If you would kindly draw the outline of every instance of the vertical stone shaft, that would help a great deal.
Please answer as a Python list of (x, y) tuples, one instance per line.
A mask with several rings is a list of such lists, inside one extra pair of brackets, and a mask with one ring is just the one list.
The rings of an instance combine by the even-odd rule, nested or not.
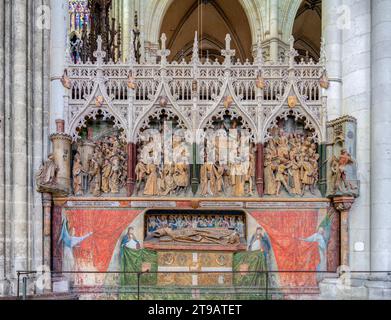
[(132, 196), (134, 192), (135, 182), (135, 166), (134, 164), (136, 160), (137, 162), (137, 156), (135, 153), (135, 144), (133, 143), (128, 143), (128, 160), (127, 173), (128, 177), (127, 182), (127, 188), (128, 196), (130, 197)]
[(332, 120), (341, 116), (342, 108), (342, 30), (338, 25), (338, 16), (337, 12), (342, 4), (342, 0), (327, 0), (322, 2), (322, 36), (325, 42), (325, 49), (327, 57), (327, 61), (326, 66), (330, 80), (330, 86), (326, 93), (328, 98), (328, 120)]
[(11, 241), (11, 233), (12, 201), (12, 170), (13, 166), (12, 155), (12, 125), (11, 121), (12, 99), (12, 67), (11, 63), (12, 52), (11, 48), (12, 38), (12, 11), (13, 1), (6, 1), (4, 11), (4, 28), (5, 32), (4, 37), (4, 95), (4, 145), (4, 168), (9, 168), (9, 170), (4, 170), (4, 254), (4, 272), (5, 278), (3, 291), (6, 295), (9, 291), (8, 284), (9, 276), (12, 272)]
[(43, 112), (45, 91), (44, 93), (44, 48), (45, 44), (44, 35), (44, 24), (34, 23), (39, 20), (41, 15), (45, 13), (42, 0), (34, 0), (33, 13), (33, 17), (34, 21), (32, 24), (34, 32), (32, 37), (33, 45), (33, 61), (32, 94), (33, 92), (32, 103), (31, 117), (29, 122), (31, 130), (32, 158), (30, 174), (30, 180), (32, 213), (31, 219), (32, 239), (33, 244), (32, 248), (33, 270), (44, 264), (42, 247), (44, 248), (42, 231), (43, 229), (43, 221), (42, 198), (41, 194), (36, 192), (35, 187), (34, 175), (38, 170), (43, 161), (44, 147), (44, 138), (43, 134), (44, 122)]
[(123, 26), (122, 24), (123, 36), (122, 38), (123, 42), (123, 48), (122, 53), (123, 51), (123, 57), (126, 58), (128, 54), (130, 41), (131, 23), (131, 1), (123, 1)]
[(67, 193), (71, 192), (71, 165), (72, 145), (72, 141), (71, 137), (65, 134), (59, 133), (51, 135), (51, 138), (53, 146), (53, 153), (55, 162), (59, 168), (57, 175), (57, 183), (63, 192)]
[(14, 260), (13, 273), (18, 270), (24, 270), (28, 269), (28, 189), (28, 160), (26, 156), (28, 152), (27, 130), (28, 124), (27, 114), (28, 106), (28, 81), (27, 72), (28, 60), (27, 55), (28, 45), (28, 28), (27, 24), (28, 18), (27, 12), (28, 4), (23, 0), (15, 0), (13, 3), (13, 16), (14, 22), (12, 30), (13, 34), (13, 64), (12, 68), (13, 78), (12, 96), (13, 100), (12, 109), (12, 137), (13, 157), (12, 161), (14, 167), (12, 171), (12, 217), (13, 215), (12, 231), (13, 235), (12, 240), (12, 259)]
[(270, 12), (270, 57), (271, 61), (278, 61), (279, 55), (278, 53), (279, 49), (279, 43), (278, 22), (278, 10), (279, 12), (278, 4), (278, 0), (270, 0), (270, 7), (271, 5)]
[(391, 270), (391, 200), (390, 196), (391, 182), (391, 84), (391, 0), (371, 0), (372, 8), (372, 54), (371, 58), (372, 72), (372, 139), (371, 162), (371, 232), (371, 271), (387, 271)]
[(264, 194), (264, 146), (262, 143), (258, 143), (260, 144), (257, 144), (256, 165), (256, 183), (258, 194), (261, 198)]
[[(350, 226), (350, 265), (353, 270), (370, 270), (370, 191), (371, 187), (370, 182), (370, 168), (371, 140), (370, 120), (371, 92), (371, 2), (366, 0), (344, 0), (344, 12), (337, 15), (339, 22), (345, 16), (347, 19), (346, 24), (342, 23), (339, 27), (343, 29), (342, 82), (343, 80), (342, 103), (342, 114), (352, 116), (357, 119), (357, 151), (356, 156), (358, 175), (360, 182), (360, 196), (355, 202), (352, 208), (349, 222)], [(364, 248), (360, 250), (354, 250), (355, 243), (364, 243)], [(328, 106), (331, 106), (333, 102), (328, 101)]]
[(5, 201), (4, 197), (5, 189), (5, 177), (4, 172), (5, 148), (4, 144), (5, 132), (4, 130), (5, 126), (5, 114), (4, 95), (5, 91), (4, 82), (4, 76), (5, 70), (4, 66), (5, 42), (5, 27), (4, 23), (5, 21), (4, 16), (5, 6), (5, 2), (1, 0), (0, 5), (0, 74), (0, 295), (2, 291), (1, 284), (5, 277), (5, 272), (4, 268), (5, 264), (5, 232)]
[(52, 195), (50, 194), (44, 194), (43, 197), (43, 222), (44, 220), (43, 227), (43, 246), (44, 250), (43, 255), (43, 264), (46, 266), (51, 267), (51, 221), (52, 199)]
[(56, 130), (56, 125), (55, 121), (58, 119), (64, 119), (64, 98), (65, 90), (60, 81), (65, 67), (65, 59), (68, 40), (67, 39), (68, 13), (68, 4), (66, 0), (51, 0), (51, 38), (50, 36), (51, 44), (50, 64), (51, 80), (51, 96), (50, 101), (51, 109), (50, 130), (53, 134)]

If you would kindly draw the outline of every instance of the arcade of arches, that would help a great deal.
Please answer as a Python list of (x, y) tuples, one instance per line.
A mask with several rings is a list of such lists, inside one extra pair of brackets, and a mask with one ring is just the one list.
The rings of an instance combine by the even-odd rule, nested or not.
[[(169, 299), (195, 299), (207, 297), (203, 291), (192, 289), (223, 287), (241, 290), (252, 299), (265, 297), (244, 290), (250, 286), (275, 288), (279, 299), (288, 297), (283, 290), (316, 288), (317, 298), (347, 298), (352, 292), (341, 290), (335, 297), (336, 275), (340, 266), (363, 272), (356, 292), (362, 298), (389, 298), (389, 272), (391, 268), (391, 229), (389, 191), (391, 162), (385, 151), (391, 148), (391, 97), (391, 58), (390, 54), (391, 0), (28, 0), (0, 2), (0, 18), (5, 27), (0, 30), (0, 277), (0, 296), (17, 295), (17, 271), (47, 268), (63, 276), (52, 277), (45, 288), (31, 285), (32, 294), (75, 293), (81, 298), (135, 299), (131, 294), (94, 295), (86, 289), (104, 285), (120, 288), (137, 285), (137, 279), (130, 276), (106, 277), (107, 272), (155, 272), (142, 279), (142, 285), (157, 289), (151, 295), (158, 299), (168, 286), (183, 292)], [(273, 276), (265, 278), (261, 271), (277, 271)], [(77, 275), (66, 275), (70, 271), (79, 271)]]

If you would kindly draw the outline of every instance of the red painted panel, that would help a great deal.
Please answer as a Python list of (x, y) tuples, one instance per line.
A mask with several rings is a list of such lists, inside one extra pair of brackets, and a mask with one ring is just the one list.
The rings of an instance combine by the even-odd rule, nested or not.
[(121, 235), (125, 230), (142, 211), (118, 210), (70, 210), (66, 212), (69, 225), (69, 230), (75, 229), (75, 236), (83, 236), (93, 231), (93, 233), (91, 237), (82, 242), (80, 246), (74, 249), (74, 253), (76, 260), (83, 261), (88, 261), (92, 259), (95, 267), (100, 272), (107, 271), (116, 245)]
[[(316, 267), (320, 260), (317, 243), (311, 243), (300, 240), (308, 237), (316, 233), (318, 225), (318, 211), (295, 211), (277, 212), (266, 211), (264, 212), (254, 212), (252, 215), (268, 234), (270, 238), (279, 271), (316, 271)], [(301, 286), (305, 285), (307, 286), (316, 285), (316, 274), (311, 275), (302, 273), (284, 273), (279, 276), (281, 286), (290, 286), (294, 285)]]

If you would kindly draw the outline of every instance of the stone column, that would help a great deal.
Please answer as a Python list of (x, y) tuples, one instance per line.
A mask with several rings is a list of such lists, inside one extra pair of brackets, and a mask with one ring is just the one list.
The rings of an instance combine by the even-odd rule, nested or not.
[(122, 27), (123, 33), (122, 43), (123, 47), (122, 52), (124, 57), (126, 58), (128, 54), (129, 45), (131, 40), (130, 39), (131, 35), (130, 33), (132, 28), (131, 23), (131, 1), (123, 1), (123, 23)]
[(372, 113), (371, 176), (371, 271), (391, 271), (391, 199), (390, 195), (391, 183), (391, 95), (391, 0), (372, 0), (372, 45), (371, 65), (372, 67)]
[(56, 120), (60, 119), (64, 119), (64, 102), (65, 90), (60, 80), (63, 74), (65, 67), (66, 50), (68, 45), (68, 37), (67, 33), (69, 16), (68, 11), (68, 1), (64, 0), (50, 0), (51, 8), (51, 50), (50, 61), (51, 83), (51, 91), (50, 103), (51, 107), (50, 128), (50, 132), (56, 132)]
[(342, 4), (342, 0), (327, 0), (322, 2), (322, 36), (324, 39), (327, 61), (326, 66), (330, 82), (330, 86), (326, 93), (328, 100), (328, 121), (333, 120), (341, 116), (342, 108), (342, 30), (338, 25), (338, 16), (337, 12)]
[(341, 259), (340, 264), (344, 266), (350, 266), (350, 261), (349, 257), (350, 253), (349, 239), (349, 212), (355, 199), (351, 197), (337, 197), (333, 199), (333, 204), (335, 208), (340, 214), (340, 257)]
[[(371, 97), (371, 1), (365, 0), (344, 0), (343, 4), (345, 5), (348, 20), (343, 30), (342, 79), (343, 83), (342, 98), (342, 114), (352, 116), (357, 119), (357, 150), (356, 155), (358, 178), (360, 182), (360, 197), (355, 202), (351, 210), (350, 229), (350, 267), (356, 271), (369, 270), (370, 266), (370, 217), (371, 187), (370, 178), (371, 172), (370, 168), (371, 142), (370, 117)], [(332, 106), (333, 102), (328, 100), (328, 106)], [(336, 17), (341, 20), (341, 14)]]
[(53, 153), (56, 165), (58, 166), (57, 181), (59, 188), (59, 192), (67, 194), (71, 193), (71, 156), (72, 152), (71, 149), (72, 141), (71, 137), (63, 133), (57, 133), (50, 136), (53, 146)]
[(13, 80), (11, 92), (12, 106), (12, 114), (11, 118), (12, 128), (12, 167), (11, 171), (12, 187), (12, 200), (11, 204), (12, 218), (11, 235), (10, 236), (12, 249), (11, 258), (13, 260), (12, 269), (9, 276), (14, 277), (13, 273), (17, 270), (25, 270), (29, 268), (28, 253), (29, 244), (28, 233), (28, 201), (29, 201), (27, 180), (31, 173), (28, 169), (28, 108), (28, 102), (29, 98), (28, 93), (29, 88), (27, 71), (28, 61), (28, 27), (27, 23), (28, 19), (28, 13), (26, 1), (22, 0), (12, 0), (13, 12), (12, 39), (13, 50), (12, 53), (13, 57), (12, 72)]
[(137, 159), (136, 149), (136, 145), (133, 143), (128, 143), (128, 157), (127, 176), (128, 174), (127, 187), (128, 197), (132, 196), (134, 192), (135, 182), (135, 166)]
[(62, 272), (63, 247), (63, 243), (60, 241), (62, 228), (62, 204), (58, 203), (54, 203), (54, 206), (52, 212), (51, 235), (51, 239), (52, 247), (51, 245), (52, 257), (52, 263), (51, 267), (54, 272)]
[(258, 143), (256, 147), (257, 148), (256, 159), (256, 183), (258, 194), (262, 198), (264, 194), (264, 146), (262, 143)]
[[(4, 144), (5, 130), (4, 131), (5, 126), (4, 121), (5, 121), (4, 88), (4, 76), (5, 70), (4, 66), (5, 42), (5, 29), (0, 27), (0, 296), (3, 291), (2, 287), (2, 283), (5, 277), (4, 271), (5, 259), (5, 224), (5, 201), (4, 197), (5, 183), (4, 167), (5, 155), (5, 148)], [(0, 21), (4, 21), (4, 16), (5, 8), (4, 1), (0, 1)]]
[(44, 195), (43, 193), (43, 201), (42, 199), (43, 207), (44, 222), (43, 225), (43, 246), (44, 250), (43, 255), (43, 264), (50, 267), (51, 265), (51, 222), (52, 200), (52, 194), (45, 193)]
[(278, 22), (278, 13), (279, 9), (278, 0), (270, 0), (270, 54), (270, 59), (275, 62), (278, 61), (279, 55), (279, 43)]

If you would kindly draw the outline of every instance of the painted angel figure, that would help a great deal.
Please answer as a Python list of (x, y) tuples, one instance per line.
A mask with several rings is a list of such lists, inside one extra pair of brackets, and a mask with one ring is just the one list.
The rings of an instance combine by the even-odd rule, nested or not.
[(69, 233), (68, 228), (68, 224), (66, 220), (64, 220), (60, 237), (58, 242), (62, 242), (64, 250), (63, 255), (63, 271), (75, 271), (75, 259), (73, 253), (74, 248), (79, 246), (83, 241), (92, 236), (92, 231), (84, 236), (78, 237), (75, 236), (75, 230), (73, 227)]

